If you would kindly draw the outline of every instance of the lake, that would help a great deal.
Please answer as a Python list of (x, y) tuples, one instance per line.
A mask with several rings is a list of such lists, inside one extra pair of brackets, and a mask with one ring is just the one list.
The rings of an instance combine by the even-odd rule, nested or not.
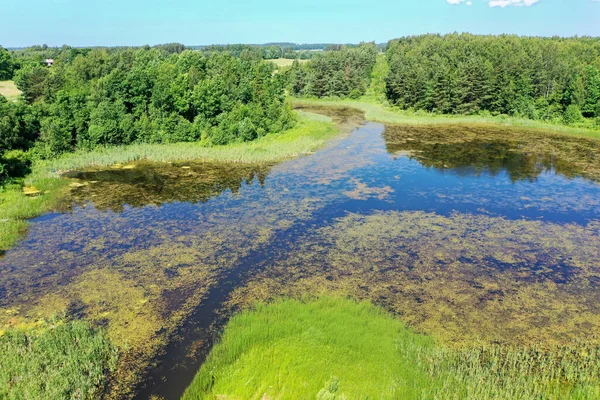
[(415, 330), (426, 333), (451, 346), (468, 346), (474, 343), (561, 344), (583, 340), (599, 343), (600, 305), (600, 145), (593, 141), (503, 126), (429, 125), (406, 127), (367, 122), (348, 110), (311, 110), (330, 114), (341, 124), (351, 128), (316, 153), (276, 164), (246, 165), (182, 162), (166, 164), (143, 162), (100, 170), (70, 172), (71, 194), (59, 211), (33, 219), (27, 237), (0, 259), (0, 327), (28, 321), (61, 312), (105, 326), (114, 342), (129, 349), (113, 386), (114, 393), (125, 393), (137, 386), (140, 399), (155, 394), (176, 400), (187, 386), (227, 318), (235, 310), (283, 295), (298, 296), (336, 293), (371, 300), (394, 313)]

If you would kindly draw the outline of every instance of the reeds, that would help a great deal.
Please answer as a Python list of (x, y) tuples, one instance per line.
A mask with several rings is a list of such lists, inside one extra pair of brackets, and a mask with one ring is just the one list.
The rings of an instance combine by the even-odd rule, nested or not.
[(44, 321), (26, 330), (13, 328), (0, 335), (0, 399), (34, 399), (38, 400), (75, 399), (99, 399), (104, 392), (110, 372), (115, 370), (119, 351), (112, 345), (103, 332), (91, 329), (87, 323), (80, 321), (66, 322), (58, 320)]

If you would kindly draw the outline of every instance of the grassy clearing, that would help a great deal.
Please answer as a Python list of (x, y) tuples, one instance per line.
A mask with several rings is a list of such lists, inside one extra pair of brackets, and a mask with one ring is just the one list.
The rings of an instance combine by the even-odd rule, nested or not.
[(374, 101), (378, 103), (386, 103), (385, 83), (385, 79), (389, 72), (389, 67), (386, 55), (384, 53), (377, 55), (377, 59), (371, 75), (371, 82), (369, 87), (364, 98)]
[(16, 100), (20, 97), (21, 93), (21, 92), (15, 85), (13, 81), (0, 81), (0, 95), (4, 96), (7, 100), (11, 101), (15, 101)]
[(278, 161), (310, 153), (324, 144), (338, 132), (331, 120), (319, 115), (308, 113), (300, 113), (298, 124), (294, 128), (277, 135), (272, 135), (250, 142), (233, 144), (224, 146), (206, 147), (199, 143), (149, 144), (138, 144), (127, 146), (101, 148), (93, 151), (69, 153), (58, 159), (35, 162), (31, 174), (24, 180), (25, 186), (37, 188), (41, 193), (36, 197), (28, 197), (23, 193), (21, 184), (6, 185), (0, 189), (0, 252), (12, 247), (27, 229), (26, 219), (37, 216), (55, 207), (67, 190), (68, 180), (59, 178), (62, 172), (93, 166), (106, 166), (143, 160), (162, 161), (160, 162), (201, 160), (209, 162), (262, 163)]
[[(288, 67), (292, 65), (294, 61), (297, 61), (294, 59), (275, 59), (271, 60), (267, 60), (277, 65), (277, 67), (281, 68), (284, 67)], [(299, 59), (297, 60), (301, 63), (305, 63), (309, 61), (310, 60), (303, 59)]]
[(64, 322), (56, 321), (43, 322), (28, 330), (12, 329), (5, 332), (0, 336), (0, 399), (96, 399), (101, 397), (106, 387), (108, 374), (115, 369), (118, 356), (118, 351), (101, 331), (92, 330), (84, 321)]
[(580, 352), (567, 348), (549, 350), (535, 349), (514, 350), (497, 346), (467, 350), (446, 349), (438, 345), (429, 337), (412, 332), (400, 322), (369, 303), (360, 303), (338, 298), (323, 298), (306, 303), (294, 300), (285, 300), (266, 305), (262, 304), (231, 319), (220, 342), (216, 345), (183, 398), (188, 399), (260, 398), (295, 399), (475, 399), (583, 399), (596, 398), (600, 395), (599, 382), (598, 349), (589, 349)]
[[(434, 114), (422, 111), (413, 112), (398, 109), (382, 104), (377, 100), (377, 96), (373, 94), (369, 97), (365, 97), (359, 100), (321, 99), (294, 99), (294, 105), (312, 107), (325, 106), (348, 107), (359, 109), (364, 112), (367, 120), (384, 123), (406, 125), (464, 124), (496, 124), (529, 128), (589, 138), (600, 139), (600, 130), (593, 130), (532, 120), (501, 115), (496, 117), (452, 115), (446, 115)], [(371, 89), (371, 93), (376, 93), (376, 89)]]

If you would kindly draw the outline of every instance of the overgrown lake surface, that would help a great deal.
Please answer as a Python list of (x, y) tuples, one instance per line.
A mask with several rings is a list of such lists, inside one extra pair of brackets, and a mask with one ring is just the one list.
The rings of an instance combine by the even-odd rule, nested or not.
[(465, 347), (483, 343), (554, 346), (577, 343), (599, 345), (600, 317), (600, 142), (506, 127), (450, 125), (403, 127), (364, 122), (348, 111), (321, 110), (357, 128), (312, 155), (272, 165), (223, 165), (203, 163), (155, 164), (144, 162), (101, 170), (87, 170), (68, 174), (74, 183), (63, 211), (35, 218), (27, 237), (0, 259), (0, 328), (29, 323), (62, 310), (105, 327), (113, 341), (126, 351), (111, 389), (114, 398), (136, 391), (141, 399), (154, 394), (176, 400), (188, 385), (220, 326), (231, 312), (256, 302), (286, 295), (297, 296), (338, 293), (371, 300), (394, 313), (416, 331), (426, 333), (448, 346)]

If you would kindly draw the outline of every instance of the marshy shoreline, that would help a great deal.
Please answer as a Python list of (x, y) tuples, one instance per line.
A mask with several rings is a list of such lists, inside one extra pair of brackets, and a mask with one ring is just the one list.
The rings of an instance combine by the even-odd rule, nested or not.
[[(171, 149), (176, 152), (177, 149), (189, 148), (190, 144), (151, 146), (147, 153), (143, 153), (144, 147), (129, 147), (110, 150), (70, 155), (63, 159), (40, 166), (27, 181), (42, 191), (52, 190), (39, 197), (25, 200), (40, 203), (38, 208), (29, 208), (29, 214), (21, 212), (22, 220), (37, 212), (42, 213), (56, 205), (50, 199), (59, 199), (66, 194), (60, 190), (71, 192), (82, 191), (82, 199), (90, 198), (89, 188), (82, 186), (69, 187), (68, 183), (58, 184), (59, 179), (52, 176), (58, 171), (83, 170), (84, 174), (104, 169), (98, 166), (114, 167), (107, 169), (119, 174), (126, 174), (135, 168), (135, 161), (141, 159), (151, 159), (155, 156), (161, 157), (160, 161), (172, 161), (170, 168), (178, 168), (181, 173), (183, 168), (188, 168), (186, 161), (191, 161), (191, 154), (201, 154), (205, 162), (264, 164), (292, 158), (304, 154), (310, 154), (335, 137), (345, 137), (341, 133), (348, 133), (363, 122), (362, 112), (350, 111), (348, 106), (340, 108), (341, 104), (324, 103), (301, 103), (297, 106), (302, 110), (299, 126), (291, 131), (265, 138), (263, 142), (259, 141), (240, 145), (230, 145), (225, 147), (189, 149), (182, 159), (178, 159), (176, 153), (163, 153), (161, 149)], [(154, 369), (152, 381), (160, 381), (166, 374), (165, 365), (181, 372), (181, 365), (169, 364), (173, 352), (179, 353), (185, 359), (190, 347), (194, 349), (195, 362), (189, 360), (184, 380), (190, 381), (194, 374), (194, 369), (213, 348), (213, 344), (218, 342), (224, 328), (226, 336), (229, 317), (243, 310), (251, 310), (259, 301), (270, 301), (283, 295), (298, 299), (298, 293), (310, 293), (300, 280), (300, 286), (290, 285), (291, 291), (280, 290), (277, 283), (269, 283), (269, 277), (260, 273), (255, 277), (250, 276), (244, 269), (247, 263), (241, 260), (251, 258), (252, 251), (261, 251), (260, 246), (235, 261), (239, 266), (206, 278), (212, 283), (223, 281), (231, 283), (232, 277), (242, 274), (234, 280), (239, 287), (223, 291), (224, 286), (220, 284), (200, 294), (194, 295), (194, 299), (180, 314), (175, 325), (171, 326), (169, 334), (156, 343), (157, 347), (149, 353), (139, 355), (148, 362), (139, 372), (137, 378), (128, 377), (116, 386), (112, 386), (113, 393), (108, 395), (116, 398), (125, 393), (133, 397), (135, 389), (146, 384), (150, 391), (139, 390), (138, 396), (153, 395), (152, 383), (147, 382), (149, 368)], [(485, 348), (476, 349), (471, 353), (457, 353), (452, 350), (440, 350), (443, 356), (431, 356), (429, 368), (443, 370), (444, 379), (463, 381), (471, 379), (475, 382), (488, 379), (485, 363), (489, 362), (493, 364), (502, 363), (499, 358), (517, 360), (521, 358), (541, 357), (547, 349), (525, 349), (521, 351), (505, 347)], [(465, 387), (466, 398), (474, 393), (485, 396), (490, 394), (494, 388), (509, 391), (501, 393), (514, 393), (528, 387), (532, 389), (531, 396), (535, 399), (546, 387), (553, 394), (564, 393), (565, 387), (553, 380), (557, 373), (564, 379), (563, 375), (568, 375), (581, 361), (576, 358), (569, 358), (571, 354), (582, 349), (593, 358), (596, 350), (594, 346), (585, 346), (578, 348), (565, 347), (559, 349), (549, 357), (568, 357), (568, 370), (559, 370), (551, 362), (549, 369), (541, 374), (540, 382), (528, 380), (509, 380), (495, 383), (494, 387), (474, 385)], [(407, 145), (416, 146), (412, 141), (426, 144), (430, 142), (456, 141), (459, 147), (464, 147), (460, 137), (462, 124), (451, 124), (454, 128), (448, 128), (448, 135), (437, 133), (440, 137), (436, 137), (436, 128), (446, 131), (443, 125), (418, 124), (414, 125), (409, 124), (387, 125), (386, 129), (391, 132), (390, 137), (386, 138), (387, 153), (403, 152)], [(383, 201), (390, 192), (381, 188), (371, 188), (365, 184), (357, 184), (356, 195), (347, 195), (357, 201), (374, 198)], [(582, 176), (589, 179), (595, 178), (596, 170), (585, 167), (594, 163), (594, 159), (581, 159), (580, 164), (562, 171), (566, 176)], [(552, 140), (557, 133), (550, 133), (545, 142), (544, 134), (535, 129), (537, 139), (544, 145), (530, 148), (529, 153), (544, 152), (556, 145)], [(437, 164), (433, 163), (430, 167), (450, 170), (459, 166), (463, 161), (456, 158), (455, 154), (449, 153), (451, 160), (440, 160)], [(344, 290), (344, 282), (340, 280), (341, 286), (327, 289), (337, 291), (339, 295), (362, 299), (370, 299), (363, 293)], [(415, 159), (426, 165), (423, 153), (427, 154), (427, 147), (416, 147), (412, 151), (422, 156)], [(101, 283), (113, 278), (111, 274), (90, 276), (93, 282)], [(577, 382), (592, 382), (597, 373), (590, 369), (590, 376), (576, 376)], [(177, 398), (187, 384), (181, 381), (168, 398)], [(453, 375), (446, 367), (453, 362), (457, 363), (456, 369), (468, 375)], [(557, 153), (564, 158), (572, 152), (572, 148), (567, 145)], [(468, 141), (478, 137), (477, 126), (470, 128)], [(333, 390), (329, 380), (317, 383), (327, 390)], [(330, 115), (330, 118), (319, 117), (312, 114), (320, 111)], [(540, 368), (533, 364), (522, 364), (531, 371)], [(395, 137), (410, 138), (411, 142), (395, 141)], [(194, 330), (196, 335), (194, 344), (189, 342), (189, 337)], [(270, 296), (265, 297), (264, 285), (271, 288)], [(341, 380), (339, 395), (344, 395), (344, 380)], [(91, 176), (79, 176), (82, 181), (96, 179)], [(497, 125), (501, 135), (508, 128)], [(510, 370), (510, 376), (518, 377), (518, 371)], [(318, 291), (310, 295), (313, 299), (319, 297)], [(254, 181), (255, 177), (243, 178), (239, 182), (246, 180)], [(577, 143), (578, 138), (572, 138), (568, 143)], [(131, 359), (131, 354), (121, 360), (125, 362)], [(146, 200), (153, 204), (161, 204), (160, 201)], [(79, 285), (84, 289), (88, 284), (83, 281)], [(490, 138), (498, 137), (498, 133), (490, 133)], [(284, 150), (291, 142), (293, 150)], [(160, 173), (160, 164), (156, 164), (156, 170)], [(184, 202), (190, 200), (184, 197), (178, 200)], [(296, 278), (291, 276), (286, 278), (293, 282)], [(219, 187), (215, 193), (220, 193), (224, 190)], [(219, 362), (214, 355), (211, 362)], [(472, 360), (482, 360), (482, 364), (478, 364)], [(148, 203), (143, 202), (136, 206), (141, 207)], [(139, 301), (148, 301), (142, 295)], [(284, 276), (286, 272), (278, 272), (279, 276)], [(591, 388), (585, 386), (584, 393)], [(215, 301), (214, 296), (219, 297), (219, 301)], [(589, 363), (589, 359), (585, 358), (585, 364)], [(192, 165), (190, 173), (195, 171)], [(166, 358), (161, 362), (162, 354)], [(397, 128), (401, 133), (394, 133)], [(549, 169), (556, 169), (549, 164)], [(173, 358), (178, 363), (181, 359)], [(427, 363), (421, 366), (426, 369)], [(123, 201), (117, 199), (116, 204)], [(484, 125), (489, 128), (494, 125)], [(95, 205), (100, 208), (100, 202)], [(208, 317), (207, 312), (213, 314)], [(457, 165), (452, 164), (453, 159)], [(213, 197), (212, 193), (207, 199)], [(488, 223), (484, 221), (482, 226)], [(591, 139), (580, 139), (586, 141)], [(199, 320), (203, 321), (198, 325)], [(204, 309), (209, 306), (209, 310)]]

